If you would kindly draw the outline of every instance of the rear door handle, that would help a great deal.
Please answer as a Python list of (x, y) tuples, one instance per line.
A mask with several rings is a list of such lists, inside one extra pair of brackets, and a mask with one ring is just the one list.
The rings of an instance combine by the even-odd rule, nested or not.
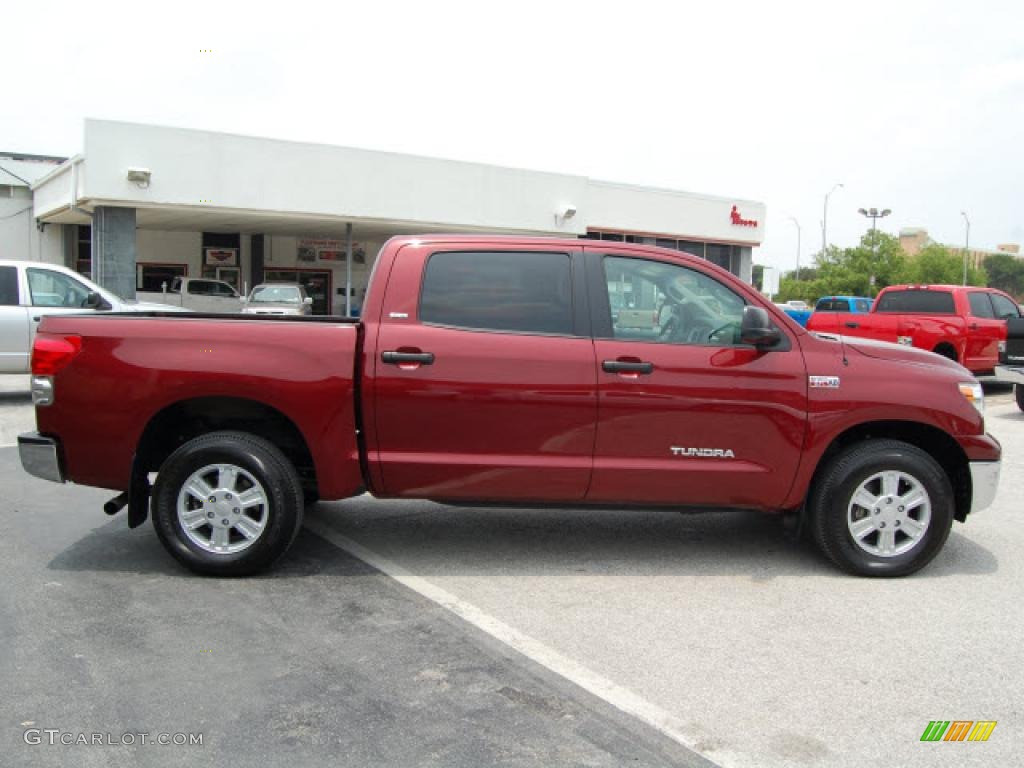
[(612, 373), (625, 373), (642, 374), (647, 375), (652, 373), (654, 369), (653, 363), (649, 362), (631, 362), (616, 360), (606, 360), (602, 362), (602, 368), (605, 372)]
[(427, 352), (413, 352), (383, 351), (381, 357), (384, 363), (397, 365), (413, 363), (425, 365), (431, 365), (434, 361), (434, 354)]
[(845, 326), (849, 328), (855, 328), (859, 327), (859, 323), (851, 321), (847, 321), (846, 323), (845, 321)]

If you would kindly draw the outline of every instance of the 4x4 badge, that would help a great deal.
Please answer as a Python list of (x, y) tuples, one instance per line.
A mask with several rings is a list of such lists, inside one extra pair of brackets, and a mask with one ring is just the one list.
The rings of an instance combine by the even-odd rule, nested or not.
[(812, 376), (808, 376), (810, 388), (819, 388), (838, 389), (840, 386), (840, 377), (836, 376)]

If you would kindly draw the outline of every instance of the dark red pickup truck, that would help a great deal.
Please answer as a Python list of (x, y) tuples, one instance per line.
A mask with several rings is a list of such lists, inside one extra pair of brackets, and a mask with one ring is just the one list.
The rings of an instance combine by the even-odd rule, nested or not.
[(38, 432), (20, 436), (21, 463), (32, 475), (121, 491), (105, 506), (111, 515), (127, 504), (132, 528), (152, 514), (158, 536), (176, 559), (202, 574), (243, 574), (265, 568), (285, 551), (301, 526), (304, 504), (361, 494), (475, 504), (752, 509), (796, 513), (826, 555), (847, 572), (902, 576), (923, 567), (941, 550), (954, 519), (961, 521), (993, 501), (1000, 468), (1000, 445), (985, 433), (981, 387), (963, 367), (927, 352), (873, 341), (826, 339), (808, 333), (746, 284), (706, 261), (671, 251), (623, 243), (515, 237), (430, 236), (394, 238), (383, 247), (373, 271), (361, 320), (167, 315), (64, 316), (44, 318), (32, 355)]
[(1007, 320), (1020, 317), (1020, 308), (1009, 296), (995, 289), (945, 285), (897, 285), (884, 288), (875, 300), (870, 313), (816, 312), (808, 319), (807, 327), (810, 331), (834, 333), (898, 343), (931, 351), (960, 363), (976, 374), (991, 374), (997, 364), (1007, 337)]

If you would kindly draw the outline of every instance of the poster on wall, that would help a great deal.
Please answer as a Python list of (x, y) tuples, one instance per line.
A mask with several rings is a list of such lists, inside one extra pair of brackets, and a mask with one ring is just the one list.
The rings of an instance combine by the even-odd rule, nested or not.
[(238, 249), (222, 248), (207, 248), (205, 251), (205, 265), (210, 266), (220, 266), (233, 267), (238, 266)]
[[(346, 247), (344, 242), (336, 239), (314, 238), (299, 238), (297, 245), (297, 261), (310, 263), (318, 261), (325, 262), (345, 262)], [(353, 242), (353, 264), (365, 264), (365, 249), (361, 244)]]

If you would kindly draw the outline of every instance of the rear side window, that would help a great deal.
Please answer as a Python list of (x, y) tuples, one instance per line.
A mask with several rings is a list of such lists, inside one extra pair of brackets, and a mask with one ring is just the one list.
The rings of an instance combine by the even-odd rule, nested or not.
[(5, 266), (0, 268), (0, 306), (14, 306), (19, 305), (18, 276), (16, 267)]
[(1016, 304), (1009, 299), (1002, 295), (993, 293), (990, 296), (993, 303), (996, 315), (1000, 319), (1007, 319), (1020, 317), (1020, 311)]
[(955, 314), (955, 307), (952, 293), (947, 291), (915, 290), (899, 290), (886, 293), (878, 301), (876, 312), (903, 313), (920, 313)]
[(980, 318), (995, 318), (995, 314), (988, 294), (984, 292), (972, 292), (968, 294), (971, 315)]
[(848, 301), (845, 299), (820, 299), (815, 308), (815, 311), (830, 312), (845, 312), (849, 311)]
[(569, 255), (561, 253), (531, 252), (442, 252), (430, 255), (424, 275), (419, 314), (422, 322), (470, 329), (562, 335), (572, 335), (572, 305)]

